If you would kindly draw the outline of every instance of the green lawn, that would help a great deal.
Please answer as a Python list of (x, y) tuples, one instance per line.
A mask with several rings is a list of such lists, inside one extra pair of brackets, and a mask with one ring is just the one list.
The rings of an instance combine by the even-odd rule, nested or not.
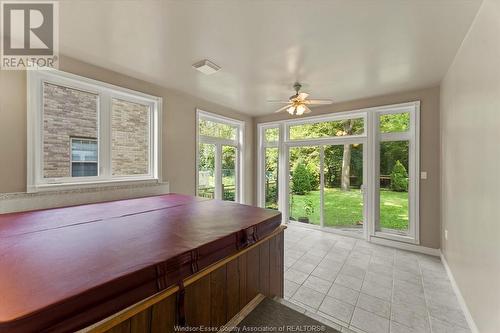
[[(353, 189), (347, 192), (343, 192), (336, 188), (325, 188), (325, 195), (324, 199), (325, 203), (324, 225), (334, 227), (345, 227), (361, 225), (363, 204), (362, 201), (362, 194), (359, 189)], [(404, 230), (408, 228), (408, 193), (404, 192), (397, 192), (386, 190), (381, 190), (381, 217), (380, 221), (383, 228), (387, 228), (399, 230)], [(320, 191), (312, 191), (305, 195), (292, 195), (291, 212), (291, 217), (295, 220), (300, 217), (307, 217), (304, 207), (308, 201), (312, 202), (313, 211), (309, 217), (310, 223), (316, 224), (320, 224)]]

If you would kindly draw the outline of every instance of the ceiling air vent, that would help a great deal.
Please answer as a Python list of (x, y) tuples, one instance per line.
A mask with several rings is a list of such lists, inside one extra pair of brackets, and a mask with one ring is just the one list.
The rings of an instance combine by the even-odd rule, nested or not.
[(204, 59), (192, 65), (192, 67), (204, 74), (206, 75), (210, 75), (214, 73), (215, 73), (221, 69), (219, 66), (212, 62), (206, 59)]

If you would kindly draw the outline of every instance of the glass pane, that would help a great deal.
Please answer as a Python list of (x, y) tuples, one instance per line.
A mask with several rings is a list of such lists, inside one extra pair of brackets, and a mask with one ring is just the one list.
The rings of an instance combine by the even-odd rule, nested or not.
[(199, 134), (201, 135), (222, 138), (227, 139), (236, 140), (237, 127), (229, 125), (204, 119), (199, 119)]
[(408, 194), (409, 178), (408, 173), (409, 141), (394, 141), (390, 142), (380, 142), (380, 229), (401, 233), (407, 233), (409, 224), (409, 215), (408, 206), (409, 198)]
[[(74, 89), (48, 83), (43, 83), (43, 178), (72, 177), (71, 158), (72, 151), (71, 144), (71, 137), (82, 137), (90, 139), (95, 139), (97, 146), (98, 128), (98, 96), (94, 94)], [(82, 158), (89, 158), (97, 160), (99, 158), (91, 153), (82, 153)]]
[(405, 132), (409, 130), (410, 126), (410, 113), (400, 113), (396, 114), (388, 114), (380, 116), (380, 133), (401, 132)]
[(98, 158), (98, 152), (97, 141), (93, 140), (77, 139), (71, 139), (71, 157), (72, 161), (82, 161), (97, 162)]
[(214, 144), (205, 144), (201, 143), (203, 144), (199, 144), (199, 159), (198, 182), (198, 196), (214, 199), (215, 195), (215, 153), (216, 149)]
[(121, 176), (130, 175), (144, 175), (149, 173), (150, 129), (150, 106), (144, 105), (118, 99), (112, 99), (112, 174)]
[(266, 148), (265, 153), (265, 208), (273, 209), (277, 210), (278, 208), (278, 169), (278, 148)]
[(274, 142), (279, 140), (279, 128), (268, 128), (266, 129), (265, 130), (265, 141), (268, 142)]
[(320, 225), (320, 192), (319, 151), (319, 147), (295, 147), (290, 149), (290, 200), (289, 204), (290, 208), (290, 220)]
[(98, 163), (78, 162), (73, 162), (72, 165), (72, 177), (81, 177), (96, 176), (98, 175), (97, 170)]
[(352, 119), (311, 123), (290, 126), (290, 139), (294, 140), (311, 139), (325, 137), (332, 137), (341, 136), (358, 135), (364, 133), (364, 122), (362, 117), (357, 119)]
[(230, 146), (222, 146), (222, 166), (221, 170), (222, 174), (222, 192), (223, 200), (230, 201), (236, 201), (236, 168), (237, 148)]
[(338, 228), (348, 231), (363, 232), (363, 196), (361, 188), (363, 181), (363, 148), (362, 144), (347, 144), (343, 145), (324, 146), (324, 226)]

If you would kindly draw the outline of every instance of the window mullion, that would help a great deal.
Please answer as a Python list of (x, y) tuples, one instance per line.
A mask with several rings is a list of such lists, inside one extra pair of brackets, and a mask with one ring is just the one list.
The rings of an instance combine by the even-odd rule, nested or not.
[(320, 171), (320, 226), (324, 228), (324, 212), (325, 208), (324, 191), (324, 145), (320, 145), (320, 159), (319, 163)]
[(215, 157), (215, 198), (218, 200), (223, 200), (222, 189), (222, 145), (220, 144), (216, 144)]
[(107, 179), (111, 179), (111, 170), (112, 166), (111, 164), (112, 144), (111, 140), (112, 132), (111, 116), (112, 117), (111, 111), (111, 106), (112, 100), (109, 94), (99, 94), (100, 101), (99, 106), (99, 121), (100, 119), (99, 128), (99, 164), (100, 162), (99, 171), (99, 178)]

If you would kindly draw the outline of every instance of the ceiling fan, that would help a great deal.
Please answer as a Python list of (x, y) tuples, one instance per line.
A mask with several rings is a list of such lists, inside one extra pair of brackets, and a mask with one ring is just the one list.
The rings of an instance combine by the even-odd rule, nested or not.
[(293, 86), (295, 91), (295, 95), (290, 96), (289, 100), (268, 100), (269, 103), (286, 103), (288, 104), (275, 111), (276, 113), (281, 112), (286, 110), (289, 114), (294, 115), (299, 115), (306, 114), (312, 112), (308, 105), (323, 105), (332, 104), (334, 101), (327, 99), (308, 99), (309, 94), (304, 92), (299, 92), (302, 86), (298, 81)]

